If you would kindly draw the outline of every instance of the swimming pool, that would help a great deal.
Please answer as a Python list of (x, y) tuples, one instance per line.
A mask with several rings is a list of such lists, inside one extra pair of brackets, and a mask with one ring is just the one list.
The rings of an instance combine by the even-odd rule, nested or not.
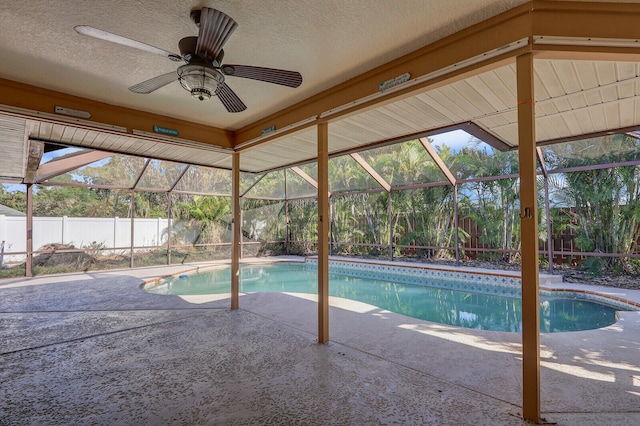
[[(427, 285), (418, 285), (383, 279), (335, 274), (330, 271), (329, 295), (363, 302), (385, 310), (420, 319), (444, 324), (477, 329), (514, 332), (520, 332), (522, 323), (519, 288), (502, 286), (488, 291), (496, 294), (481, 294), (479, 289), (475, 291), (463, 291), (451, 288), (451, 283), (436, 279), (430, 279)], [(616, 309), (607, 305), (565, 296), (559, 297), (540, 296), (540, 322), (541, 332), (561, 332), (587, 330), (608, 326), (616, 322)], [(245, 293), (258, 292), (280, 292), (317, 294), (317, 272), (304, 264), (284, 262), (240, 266), (240, 291)], [(228, 293), (230, 289), (230, 267), (222, 267), (194, 274), (175, 276), (145, 285), (144, 290), (152, 293), (172, 295), (195, 295)]]

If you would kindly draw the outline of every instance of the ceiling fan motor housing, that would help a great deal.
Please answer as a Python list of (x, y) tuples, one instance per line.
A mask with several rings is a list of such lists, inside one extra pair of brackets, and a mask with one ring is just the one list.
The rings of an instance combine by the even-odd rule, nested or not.
[(189, 36), (181, 39), (178, 45), (181, 55), (188, 64), (191, 60), (191, 58), (195, 56), (196, 47), (197, 41), (197, 36)]

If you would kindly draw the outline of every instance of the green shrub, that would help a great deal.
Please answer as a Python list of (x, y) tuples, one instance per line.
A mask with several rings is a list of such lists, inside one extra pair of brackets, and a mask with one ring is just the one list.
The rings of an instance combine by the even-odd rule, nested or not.
[(603, 258), (597, 257), (587, 257), (582, 263), (582, 269), (585, 273), (594, 277), (601, 277), (607, 268), (607, 260)]

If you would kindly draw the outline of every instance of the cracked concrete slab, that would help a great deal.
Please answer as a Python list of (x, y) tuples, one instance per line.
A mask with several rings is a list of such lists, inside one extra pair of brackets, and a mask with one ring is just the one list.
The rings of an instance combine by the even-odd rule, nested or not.
[[(521, 425), (521, 366), (519, 334), (462, 329), (409, 318), (357, 302), (331, 298), (331, 344), (317, 345), (317, 308), (312, 295), (261, 293), (241, 295), (239, 311), (230, 311), (228, 298), (193, 299), (144, 293), (138, 287), (143, 280), (178, 268), (151, 269), (46, 277), (0, 282), (0, 424), (188, 424), (361, 425), (365, 424), (440, 425)], [(562, 425), (585, 424), (640, 424), (640, 313), (628, 312), (609, 328), (582, 332), (542, 335), (542, 409), (546, 420)]]

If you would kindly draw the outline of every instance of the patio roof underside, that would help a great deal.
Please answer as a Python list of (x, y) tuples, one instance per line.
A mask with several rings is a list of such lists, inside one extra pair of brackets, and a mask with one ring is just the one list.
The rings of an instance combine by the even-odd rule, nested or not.
[[(518, 138), (515, 64), (511, 63), (422, 93), (337, 120), (329, 125), (329, 155), (353, 151), (393, 141), (400, 141), (460, 128), (501, 150), (517, 149)], [(618, 130), (626, 130), (640, 126), (640, 64), (629, 62), (608, 62), (561, 60), (535, 60), (536, 115), (536, 138), (539, 145), (568, 140)], [(316, 129), (312, 127), (242, 153), (241, 165), (244, 170), (267, 170), (314, 159), (316, 155)]]
[[(515, 149), (518, 145), (517, 123), (516, 78), (515, 63), (510, 63), (503, 66), (333, 121), (329, 126), (329, 155), (353, 152), (366, 148), (435, 134), (459, 128), (501, 150)], [(536, 137), (539, 145), (621, 130), (628, 131), (640, 126), (640, 63), (630, 62), (543, 59), (534, 61), (536, 98)], [(232, 150), (185, 141), (124, 134), (113, 128), (100, 130), (76, 124), (2, 114), (0, 120), (3, 153), (0, 163), (5, 178), (25, 178), (27, 171), (28, 155), (27, 140), (54, 142), (93, 149), (227, 169), (231, 169)], [(242, 171), (256, 173), (314, 161), (317, 154), (315, 125), (242, 151), (240, 164)]]
[[(364, 149), (435, 134), (459, 128), (501, 150), (517, 149), (518, 145), (517, 88), (516, 56), (524, 54), (534, 54), (535, 141), (539, 145), (616, 132), (630, 132), (640, 127), (640, 50), (634, 18), (640, 11), (637, 5), (599, 5), (574, 7), (572, 3), (533, 2), (533, 8), (526, 5), (467, 29), (344, 83), (233, 133), (207, 127), (209, 137), (188, 140), (137, 130), (130, 120), (114, 120), (107, 123), (69, 118), (45, 112), (41, 106), (61, 98), (59, 94), (33, 93), (35, 88), (21, 88), (7, 98), (10, 105), (0, 105), (0, 142), (4, 154), (0, 159), (0, 178), (27, 181), (27, 174), (32, 173), (37, 152), (29, 152), (29, 140), (58, 143), (104, 151), (226, 169), (231, 169), (234, 152), (240, 152), (240, 171), (258, 173), (316, 161), (317, 152), (317, 124), (328, 122), (328, 150), (331, 157)], [(398, 85), (378, 90), (378, 84), (402, 78)], [(40, 104), (30, 101), (38, 96), (49, 97)], [(33, 105), (34, 112), (20, 105)], [(261, 135), (266, 128), (275, 130)], [(123, 109), (121, 117), (131, 113)], [(594, 20), (603, 24), (594, 27)]]

